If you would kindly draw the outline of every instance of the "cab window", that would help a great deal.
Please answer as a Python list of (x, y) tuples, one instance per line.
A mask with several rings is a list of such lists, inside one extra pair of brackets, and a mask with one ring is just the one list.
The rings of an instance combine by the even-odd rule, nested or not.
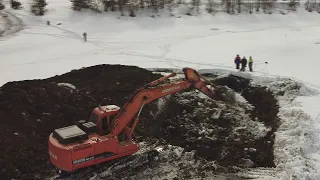
[(94, 123), (97, 124), (99, 117), (97, 114), (93, 113), (92, 113), (90, 117), (89, 121)]
[(101, 121), (102, 121), (101, 124), (102, 122), (102, 127), (103, 131), (107, 132), (107, 131), (109, 127), (107, 123), (108, 121), (107, 117), (105, 117), (107, 116), (103, 117)]
[(110, 122), (114, 122), (113, 121), (117, 115), (118, 114), (114, 114), (110, 116), (109, 115)]

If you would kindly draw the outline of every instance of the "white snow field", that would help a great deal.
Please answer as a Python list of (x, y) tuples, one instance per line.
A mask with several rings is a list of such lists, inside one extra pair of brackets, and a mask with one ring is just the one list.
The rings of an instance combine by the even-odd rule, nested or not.
[[(320, 46), (320, 14), (313, 12), (308, 12), (303, 9), (284, 15), (278, 13), (268, 14), (253, 14), (229, 15), (222, 13), (211, 15), (204, 13), (197, 16), (187, 16), (180, 13), (181, 17), (170, 17), (166, 12), (154, 18), (141, 14), (134, 18), (120, 16), (119, 12), (98, 14), (90, 11), (76, 12), (72, 11), (70, 2), (66, 0), (48, 0), (48, 13), (42, 17), (32, 16), (27, 5), (28, 1), (23, 0), (24, 9), (20, 10), (7, 9), (6, 11), (21, 19), (25, 28), (15, 34), (10, 34), (0, 38), (0, 86), (10, 81), (44, 78), (65, 73), (71, 70), (99, 64), (115, 64), (134, 65), (146, 68), (178, 68), (189, 67), (197, 69), (217, 69), (225, 73), (233, 73), (244, 76), (253, 76), (257, 83), (268, 85), (272, 89), (278, 90), (277, 84), (284, 80), (280, 77), (289, 77), (304, 84), (302, 89), (294, 94), (288, 93), (279, 100), (281, 107), (279, 115), (281, 119), (281, 124), (276, 136), (274, 153), (276, 164), (274, 179), (320, 179), (320, 110), (318, 106), (320, 101), (320, 71), (318, 71)], [(234, 68), (233, 60), (236, 54), (243, 56), (253, 56), (255, 72), (237, 72)], [(8, 27), (0, 16), (0, 31)], [(261, 174), (255, 173), (257, 179), (272, 179)], [(88, 33), (88, 41), (83, 43), (82, 32)], [(51, 22), (50, 26), (45, 25), (47, 20)], [(20, 22), (15, 25), (22, 26)]]

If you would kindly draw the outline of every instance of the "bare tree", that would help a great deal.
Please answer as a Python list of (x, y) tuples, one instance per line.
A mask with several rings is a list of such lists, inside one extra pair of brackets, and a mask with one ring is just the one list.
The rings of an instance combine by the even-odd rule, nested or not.
[(249, 8), (249, 13), (252, 14), (253, 10), (253, 5), (252, 0), (249, 0), (248, 4)]
[(159, 7), (157, 8), (161, 9), (164, 9), (165, 4), (165, 0), (157, 0), (159, 1), (158, 5)]
[(126, 4), (126, 5), (128, 8), (129, 12), (129, 16), (134, 17), (136, 17), (136, 11), (140, 4), (140, 1), (138, 0), (129, 0)]
[(213, 7), (214, 3), (213, 0), (208, 0), (207, 8), (206, 8), (208, 13), (212, 13), (213, 11)]
[(140, 0), (140, 8), (144, 8), (145, 6), (145, 1), (144, 0)]
[(104, 11), (108, 12), (110, 8), (111, 11), (115, 11), (115, 1), (113, 0), (101, 0), (101, 1), (104, 6)]
[(226, 13), (227, 12), (229, 15), (231, 12), (231, 0), (225, 0)]
[(290, 0), (289, 5), (288, 3), (289, 7), (290, 10), (296, 11), (296, 4), (297, 6), (296, 0)]
[(234, 14), (235, 12), (235, 0), (231, 0), (231, 13)]
[(256, 0), (256, 12), (259, 12), (261, 5), (261, 0)]
[(273, 8), (273, 0), (262, 0), (262, 6), (263, 12), (268, 13), (270, 13), (272, 8)]
[(130, 4), (127, 4), (129, 12), (129, 16), (134, 17), (136, 17), (135, 8), (135, 7), (132, 3), (128, 3)]
[(4, 5), (2, 0), (0, 0), (0, 10), (1, 10), (5, 9), (5, 5)]
[(319, 14), (320, 12), (320, 5), (317, 1), (316, 3), (316, 10)]
[(242, 1), (240, 0), (236, 0), (236, 2), (238, 6), (237, 11), (238, 9), (238, 13), (241, 13), (241, 7)]
[(116, 11), (116, 5), (115, 7), (116, 3), (115, 0), (111, 0), (109, 1), (110, 3), (111, 10), (110, 8), (111, 11)]
[(201, 13), (200, 12), (200, 0), (195, 0), (195, 5), (197, 14)]
[(316, 7), (317, 3), (313, 0), (307, 0), (307, 2), (305, 4), (305, 9), (310, 12), (312, 12)]
[(118, 5), (120, 13), (121, 11), (121, 16), (124, 16), (125, 15), (124, 12), (125, 0), (118, 0)]
[(173, 16), (172, 11), (175, 4), (175, 1), (173, 0), (167, 0), (166, 2), (168, 11), (170, 12), (171, 16)]

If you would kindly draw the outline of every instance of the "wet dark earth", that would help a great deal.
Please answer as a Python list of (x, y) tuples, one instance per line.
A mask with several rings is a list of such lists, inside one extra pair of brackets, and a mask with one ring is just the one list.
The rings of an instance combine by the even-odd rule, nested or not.
[[(209, 171), (214, 174), (235, 172), (239, 168), (274, 167), (273, 156), (274, 133), (278, 127), (278, 103), (272, 92), (261, 86), (252, 86), (249, 79), (230, 75), (222, 78), (215, 78), (212, 83), (222, 85), (226, 85), (238, 93), (239, 101), (232, 103), (206, 98), (194, 90), (181, 92), (151, 103), (144, 108), (137, 128), (138, 140), (141, 144), (141, 148), (144, 153), (84, 169), (70, 176), (70, 179), (130, 179), (149, 179), (154, 176), (163, 179), (192, 179), (196, 177), (207, 177)], [(47, 144), (48, 136), (54, 129), (74, 124), (81, 119), (87, 119), (94, 108), (99, 105), (115, 104), (121, 107), (134, 90), (162, 76), (147, 70), (132, 66), (110, 65), (98, 65), (73, 71), (62, 75), (40, 80), (32, 80), (7, 83), (0, 88), (0, 124), (2, 128), (0, 136), (0, 179), (44, 179), (48, 177), (57, 177), (54, 168), (49, 161), (47, 151)], [(163, 151), (154, 151), (155, 147), (162, 147)], [(172, 169), (164, 171), (164, 167), (178, 170), (174, 173)], [(67, 84), (60, 83), (71, 83), (75, 88)], [(168, 178), (168, 171), (173, 175)], [(215, 77), (208, 73), (207, 77)], [(196, 164), (191, 166), (189, 162)]]

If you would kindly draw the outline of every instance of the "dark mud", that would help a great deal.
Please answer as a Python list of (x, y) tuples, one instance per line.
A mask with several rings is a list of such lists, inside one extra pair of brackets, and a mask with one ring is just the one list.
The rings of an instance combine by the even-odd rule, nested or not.
[[(163, 138), (171, 144), (185, 148), (185, 151), (196, 150), (196, 156), (210, 160), (216, 160), (219, 165), (226, 167), (232, 166), (247, 167), (274, 167), (273, 158), (273, 153), (274, 133), (278, 127), (278, 103), (272, 92), (263, 87), (250, 85), (250, 80), (231, 75), (230, 76), (216, 79), (213, 83), (230, 87), (243, 96), (254, 108), (244, 108), (241, 110), (236, 106), (225, 102), (208, 100), (199, 98), (197, 94), (195, 97), (192, 93), (186, 94), (179, 93), (174, 96), (161, 117), (165, 119), (160, 131), (156, 136), (160, 138)], [(255, 137), (246, 124), (258, 121), (264, 124), (265, 128), (268, 129), (262, 137)], [(248, 115), (248, 120), (241, 118), (247, 118), (238, 115), (243, 113)], [(254, 132), (255, 128), (253, 124), (251, 128)], [(219, 115), (216, 117), (211, 117), (214, 115)], [(237, 133), (232, 133), (237, 129)]]

